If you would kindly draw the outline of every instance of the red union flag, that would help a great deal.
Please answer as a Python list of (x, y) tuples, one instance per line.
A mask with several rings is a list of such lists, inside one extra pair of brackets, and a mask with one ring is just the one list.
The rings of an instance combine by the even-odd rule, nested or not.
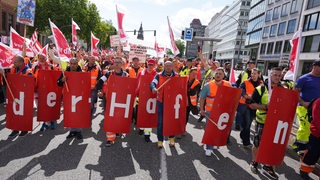
[(209, 119), (206, 125), (205, 132), (203, 136), (202, 143), (214, 146), (222, 146), (226, 145), (228, 136), (233, 122), (238, 104), (241, 94), (241, 89), (224, 86), (220, 86), (217, 91), (212, 109), (210, 113)]
[(78, 41), (77, 36), (77, 31), (75, 30), (80, 30), (80, 28), (77, 24), (77, 23), (73, 21), (73, 18), (72, 20), (72, 42), (74, 46), (76, 46)]
[(164, 90), (163, 119), (163, 135), (166, 136), (176, 135), (181, 134), (185, 132), (186, 121), (186, 117), (187, 95), (187, 77), (172, 77), (168, 83), (163, 86)]
[(54, 39), (58, 52), (58, 55), (61, 57), (72, 58), (72, 56), (70, 48), (68, 43), (65, 37), (58, 27), (53, 23), (49, 20), (50, 24)]
[(116, 8), (118, 23), (118, 32), (120, 37), (120, 41), (124, 41), (126, 39), (126, 35), (124, 31), (122, 23), (123, 23), (123, 18), (125, 14), (124, 13), (119, 11), (117, 5)]
[(91, 114), (90, 110), (91, 100), (91, 78), (90, 73), (86, 72), (65, 72), (65, 74), (69, 91), (68, 93), (65, 86), (63, 90), (64, 96), (64, 127), (75, 128), (89, 128), (91, 125)]
[(263, 131), (256, 159), (256, 161), (264, 164), (275, 165), (281, 165), (286, 151), (288, 140), (291, 130), (296, 110), (296, 106), (298, 102), (299, 98), (299, 93), (295, 91), (279, 87), (275, 87), (273, 90), (267, 114), (266, 120)]
[(101, 39), (96, 38), (91, 31), (91, 55), (94, 56), (98, 56), (99, 54), (97, 46), (100, 40)]
[(297, 77), (298, 66), (299, 64), (300, 46), (301, 42), (302, 30), (300, 29), (292, 36), (294, 37), (290, 40), (291, 48), (290, 61), (289, 68), (288, 72), (285, 74), (284, 79), (289, 80), (295, 81)]
[(138, 112), (137, 123), (137, 127), (144, 128), (153, 128), (157, 127), (158, 122), (157, 105), (156, 94), (153, 94), (150, 89), (150, 84), (152, 80), (147, 76), (141, 76), (140, 78), (140, 82), (139, 99)]
[(62, 87), (57, 86), (57, 80), (60, 76), (61, 75), (61, 71), (44, 70), (39, 70), (39, 73), (37, 79), (37, 84), (38, 90), (37, 88), (38, 96), (38, 104), (37, 121), (49, 121), (56, 120), (60, 118), (60, 111), (62, 96)]
[(175, 43), (174, 38), (174, 34), (171, 27), (169, 20), (169, 19), (168, 15), (167, 18), (169, 29), (170, 40), (172, 48), (172, 51), (174, 55), (178, 55), (180, 52)]
[(34, 88), (34, 79), (32, 76), (28, 76), (13, 74), (8, 74), (8, 77), (7, 77), (9, 85), (6, 92), (10, 92), (8, 88), (10, 85), (14, 98), (14, 100), (10, 93), (7, 94), (8, 103), (6, 107), (6, 127), (13, 130), (24, 131), (31, 131), (33, 127), (33, 110)]
[(10, 68), (13, 63), (14, 57), (16, 56), (16, 52), (15, 54), (12, 49), (6, 45), (0, 42), (0, 68), (4, 68), (5, 69)]
[(26, 52), (27, 56), (33, 57), (34, 55), (33, 51), (32, 50), (29, 46), (30, 44), (30, 40), (26, 38), (24, 38), (17, 33), (11, 26), (10, 29), (10, 46), (11, 48), (16, 50), (20, 53), (22, 53), (23, 49), (23, 45), (26, 41), (27, 47)]
[(113, 75), (109, 77), (107, 88), (107, 97), (108, 101), (107, 101), (105, 114), (104, 125), (104, 129), (106, 132), (123, 133), (130, 133), (130, 127), (132, 119), (132, 114), (133, 106), (135, 98), (135, 90), (137, 79), (133, 78), (124, 77)]

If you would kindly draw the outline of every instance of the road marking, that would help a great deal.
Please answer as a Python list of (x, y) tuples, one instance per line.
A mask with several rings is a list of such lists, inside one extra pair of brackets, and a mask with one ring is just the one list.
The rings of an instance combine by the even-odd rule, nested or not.
[(167, 180), (168, 178), (167, 170), (166, 157), (165, 151), (164, 149), (160, 149), (160, 179), (163, 180)]

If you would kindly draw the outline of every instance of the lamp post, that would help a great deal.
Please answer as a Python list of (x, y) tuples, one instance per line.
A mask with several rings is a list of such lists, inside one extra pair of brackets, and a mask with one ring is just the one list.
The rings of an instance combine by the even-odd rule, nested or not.
[[(227, 17), (231, 18), (237, 22), (240, 28), (241, 32), (240, 39), (239, 49), (238, 52), (239, 50), (237, 57), (237, 61), (240, 62), (240, 55), (242, 43), (243, 37), (242, 26), (239, 21), (232, 16), (231, 16), (227, 14), (223, 15), (225, 16), (229, 16)], [(234, 58), (233, 60), (233, 65), (235, 68)]]

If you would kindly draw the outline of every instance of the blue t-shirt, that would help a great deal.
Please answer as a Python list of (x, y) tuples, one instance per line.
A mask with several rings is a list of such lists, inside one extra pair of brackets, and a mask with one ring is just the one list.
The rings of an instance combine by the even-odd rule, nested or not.
[(320, 77), (318, 77), (314, 76), (309, 73), (307, 74), (306, 74), (297, 79), (295, 86), (297, 88), (301, 88), (300, 95), (300, 96), (304, 101), (309, 102), (313, 99), (315, 98), (319, 98), (320, 96)]

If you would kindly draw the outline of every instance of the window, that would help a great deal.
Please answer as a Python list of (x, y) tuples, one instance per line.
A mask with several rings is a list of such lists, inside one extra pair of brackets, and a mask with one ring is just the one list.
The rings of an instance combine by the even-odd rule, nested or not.
[(240, 41), (236, 41), (236, 45), (240, 45)]
[(266, 14), (266, 17), (265, 22), (269, 22), (271, 19), (272, 11), (270, 10), (268, 10)]
[(247, 51), (244, 51), (244, 55), (247, 55), (248, 54)]
[(278, 33), (278, 37), (280, 35), (284, 35), (286, 26), (286, 22), (281, 22), (280, 24), (279, 22)]
[(316, 29), (316, 25), (318, 16), (318, 13), (314, 13), (316, 14), (312, 14), (310, 19), (309, 28), (307, 29), (312, 30)]
[(320, 0), (309, 0), (308, 2), (307, 9), (308, 9), (320, 6)]
[(268, 37), (269, 31), (269, 26), (265, 27), (264, 26), (263, 33), (263, 38), (264, 38)]
[(268, 42), (267, 50), (267, 54), (272, 54), (273, 50), (274, 42), (270, 42), (269, 44)]
[(238, 53), (238, 51), (235, 51), (235, 55), (239, 54)]
[(245, 6), (246, 2), (247, 1), (242, 1), (242, 5)]
[(282, 41), (277, 41), (275, 47), (274, 53), (276, 54), (280, 54), (281, 52), (282, 45)]
[(309, 27), (310, 17), (310, 15), (306, 15), (308, 16), (305, 16), (304, 27), (303, 25), (303, 30), (306, 31), (310, 28), (307, 27)]
[(290, 53), (291, 49), (290, 41), (289, 40), (285, 40), (284, 44), (283, 53)]
[(6, 16), (6, 12), (2, 12), (2, 30), (6, 31), (7, 29), (6, 23), (7, 21)]
[(260, 54), (265, 54), (266, 47), (266, 43), (262, 43), (264, 44), (261, 44), (260, 49)]
[(298, 12), (297, 0), (292, 0), (291, 9), (290, 13), (294, 13)]
[(250, 6), (251, 2), (250, 4), (250, 1), (247, 1), (246, 5), (249, 6)]
[(238, 35), (241, 35), (241, 31), (238, 31)]
[(307, 36), (302, 39), (302, 40), (304, 43), (303, 48), (303, 52), (319, 52), (320, 36), (320, 35), (316, 35), (312, 36)]
[(303, 52), (310, 52), (311, 51), (311, 47), (313, 39), (313, 36), (306, 36), (305, 39), (303, 48)]
[(289, 2), (282, 5), (281, 16), (287, 16), (288, 15), (288, 11), (289, 3)]
[(288, 20), (287, 34), (293, 33), (295, 30), (296, 23), (296, 19), (294, 19), (289, 21)]
[(274, 0), (268, 0), (268, 5), (272, 4), (273, 2), (274, 4)]
[(277, 24), (275, 24), (271, 26), (270, 31), (270, 37), (274, 37), (276, 34), (277, 28)]
[(244, 16), (244, 12), (242, 10), (240, 13), (240, 16)]
[(273, 19), (278, 19), (279, 17), (279, 12), (280, 6), (276, 7), (275, 6), (273, 13)]
[(245, 16), (249, 16), (249, 12), (245, 12)]

